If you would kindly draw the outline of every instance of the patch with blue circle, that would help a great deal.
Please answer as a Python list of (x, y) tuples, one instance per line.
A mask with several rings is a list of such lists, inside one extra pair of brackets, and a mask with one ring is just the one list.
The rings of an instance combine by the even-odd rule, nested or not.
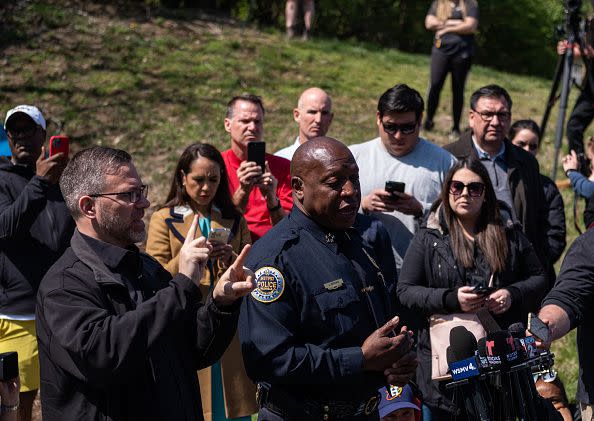
[(281, 296), (284, 291), (285, 285), (285, 281), (283, 276), (279, 270), (273, 267), (267, 267), (269, 266), (258, 269), (255, 273), (256, 287), (251, 293), (252, 297), (258, 301), (265, 303), (270, 303), (276, 301)]

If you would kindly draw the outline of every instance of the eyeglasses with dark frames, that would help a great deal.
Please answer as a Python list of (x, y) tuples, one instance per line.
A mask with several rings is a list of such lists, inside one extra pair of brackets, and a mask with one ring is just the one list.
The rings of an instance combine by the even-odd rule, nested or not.
[(500, 121), (507, 121), (511, 119), (511, 112), (507, 111), (496, 112), (488, 111), (477, 111), (476, 109), (472, 109), (472, 111), (479, 115), (484, 122), (491, 122), (496, 115), (498, 119)]
[(148, 196), (149, 185), (142, 185), (140, 188), (128, 191), (122, 192), (103, 193), (91, 194), (87, 195), (90, 197), (118, 196), (128, 195), (127, 202), (135, 204), (139, 202), (143, 197), (145, 200)]
[(462, 194), (464, 190), (464, 188), (468, 188), (468, 193), (470, 197), (480, 197), (484, 192), (485, 188), (485, 184), (478, 182), (473, 182), (466, 184), (460, 181), (452, 180), (449, 184), (449, 193), (455, 196), (458, 196)]
[(414, 133), (418, 126), (418, 122), (400, 124), (384, 122), (383, 120), (380, 120), (383, 127), (384, 131), (390, 135), (395, 135), (399, 131), (404, 135), (408, 135)]

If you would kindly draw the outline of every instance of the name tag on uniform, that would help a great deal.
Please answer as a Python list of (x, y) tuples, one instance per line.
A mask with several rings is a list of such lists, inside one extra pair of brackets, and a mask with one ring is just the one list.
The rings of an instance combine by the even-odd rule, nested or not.
[(339, 279), (332, 281), (324, 284), (324, 288), (329, 291), (332, 291), (340, 288), (344, 285), (344, 281), (342, 279)]

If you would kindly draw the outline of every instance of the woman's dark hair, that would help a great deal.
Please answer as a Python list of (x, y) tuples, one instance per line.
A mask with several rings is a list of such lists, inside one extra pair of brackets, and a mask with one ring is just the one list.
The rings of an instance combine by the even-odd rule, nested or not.
[(171, 207), (191, 204), (191, 199), (183, 186), (182, 173), (187, 174), (191, 173), (191, 167), (194, 161), (201, 157), (205, 158), (217, 163), (220, 168), (220, 182), (214, 197), (213, 202), (220, 210), (224, 218), (234, 218), (241, 215), (233, 204), (229, 190), (225, 164), (220, 152), (212, 145), (205, 143), (194, 143), (187, 147), (181, 155), (177, 163), (169, 193), (163, 207)]
[(512, 141), (518, 132), (524, 129), (529, 130), (534, 133), (537, 137), (540, 145), (541, 133), (540, 129), (538, 125), (534, 120), (529, 119), (519, 120), (513, 123), (510, 128), (508, 138)]
[(479, 160), (471, 158), (460, 161), (453, 166), (447, 175), (441, 191), (441, 200), (450, 234), (454, 257), (466, 268), (474, 267), (474, 257), (473, 246), (465, 237), (456, 215), (450, 206), (449, 199), (449, 186), (456, 172), (464, 168), (478, 175), (485, 185), (484, 200), (477, 223), (477, 234), (475, 238), (475, 243), (483, 253), (493, 273), (500, 273), (505, 269), (508, 252), (507, 237), (500, 213), (496, 196), (487, 171)]

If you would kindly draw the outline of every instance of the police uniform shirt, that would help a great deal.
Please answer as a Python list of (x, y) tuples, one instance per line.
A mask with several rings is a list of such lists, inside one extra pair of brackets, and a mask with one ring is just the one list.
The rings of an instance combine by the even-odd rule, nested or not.
[[(394, 296), (396, 280), (396, 271), (389, 238), (382, 226), (383, 234), (375, 237), (384, 243), (370, 245), (364, 242), (354, 229), (340, 232), (331, 232), (321, 227), (294, 206), (290, 215), (275, 226), (252, 247), (246, 265), (256, 273), (257, 288), (243, 302), (240, 316), (239, 329), (246, 369), (251, 380), (279, 385), (293, 396), (334, 399), (339, 400), (364, 399), (374, 393), (385, 380), (382, 373), (364, 372), (361, 345), (370, 334), (394, 315)], [(365, 220), (367, 216), (357, 215)], [(376, 256), (383, 249), (383, 255)]]

